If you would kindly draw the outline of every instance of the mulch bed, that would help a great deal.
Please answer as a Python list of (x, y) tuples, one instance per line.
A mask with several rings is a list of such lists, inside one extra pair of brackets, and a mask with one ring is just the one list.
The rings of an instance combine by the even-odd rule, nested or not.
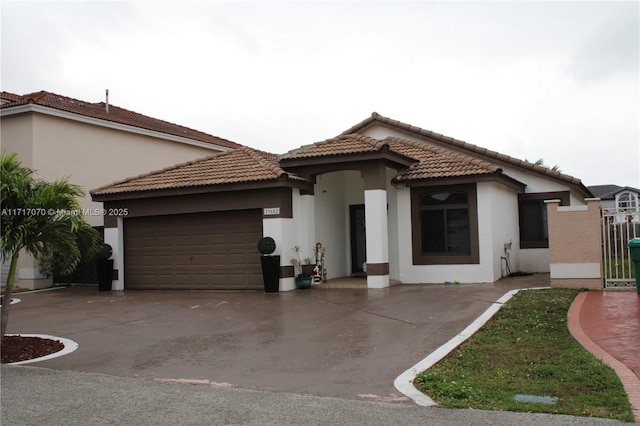
[(60, 351), (64, 348), (64, 344), (57, 340), (35, 337), (13, 336), (5, 336), (2, 341), (0, 357), (1, 363), (10, 363), (28, 360), (44, 356)]

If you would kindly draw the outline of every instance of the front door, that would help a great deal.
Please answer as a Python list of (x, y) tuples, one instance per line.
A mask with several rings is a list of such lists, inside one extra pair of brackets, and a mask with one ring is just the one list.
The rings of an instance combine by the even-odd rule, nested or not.
[(366, 233), (365, 210), (365, 204), (360, 204), (358, 205), (350, 205), (350, 219), (351, 241), (352, 274), (356, 275), (365, 273), (364, 272), (363, 266), (366, 261)]

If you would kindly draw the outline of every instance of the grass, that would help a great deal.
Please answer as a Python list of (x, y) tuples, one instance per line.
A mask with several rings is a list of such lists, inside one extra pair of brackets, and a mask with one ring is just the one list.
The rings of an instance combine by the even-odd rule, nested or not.
[(621, 277), (634, 278), (636, 277), (634, 263), (628, 258), (604, 258), (602, 262), (603, 268), (603, 272), (605, 277)]
[[(445, 408), (466, 408), (549, 413), (608, 418), (632, 422), (634, 418), (628, 398), (620, 381), (614, 371), (583, 348), (570, 334), (567, 327), (567, 312), (578, 291), (573, 289), (526, 290), (517, 293), (486, 325), (438, 364), (418, 375), (414, 381), (415, 386)], [(556, 404), (520, 402), (513, 399), (516, 394), (556, 397)]]

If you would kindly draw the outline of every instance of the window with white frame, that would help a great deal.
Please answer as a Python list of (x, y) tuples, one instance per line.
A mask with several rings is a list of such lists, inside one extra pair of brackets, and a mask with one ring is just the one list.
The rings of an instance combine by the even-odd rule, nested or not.
[(633, 211), (634, 210), (638, 210), (638, 195), (634, 193), (629, 191), (625, 191), (617, 195), (616, 200), (616, 206), (621, 209), (629, 210)]

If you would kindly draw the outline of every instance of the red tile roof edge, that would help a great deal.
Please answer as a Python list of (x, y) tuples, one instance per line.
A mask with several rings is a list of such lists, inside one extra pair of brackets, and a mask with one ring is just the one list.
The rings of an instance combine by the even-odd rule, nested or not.
[[(244, 145), (197, 130), (148, 116), (113, 105), (109, 103), (109, 112), (106, 112), (106, 106), (105, 102), (93, 103), (84, 101), (46, 91), (35, 92), (23, 95), (18, 95), (3, 91), (0, 96), (4, 100), (10, 101), (0, 105), (0, 109), (4, 109), (24, 105), (38, 105), (83, 116), (139, 128), (198, 141), (229, 148), (237, 148)], [(51, 101), (47, 101), (49, 96), (67, 102), (70, 107), (63, 108)], [(90, 106), (93, 110), (81, 110), (85, 106)]]

